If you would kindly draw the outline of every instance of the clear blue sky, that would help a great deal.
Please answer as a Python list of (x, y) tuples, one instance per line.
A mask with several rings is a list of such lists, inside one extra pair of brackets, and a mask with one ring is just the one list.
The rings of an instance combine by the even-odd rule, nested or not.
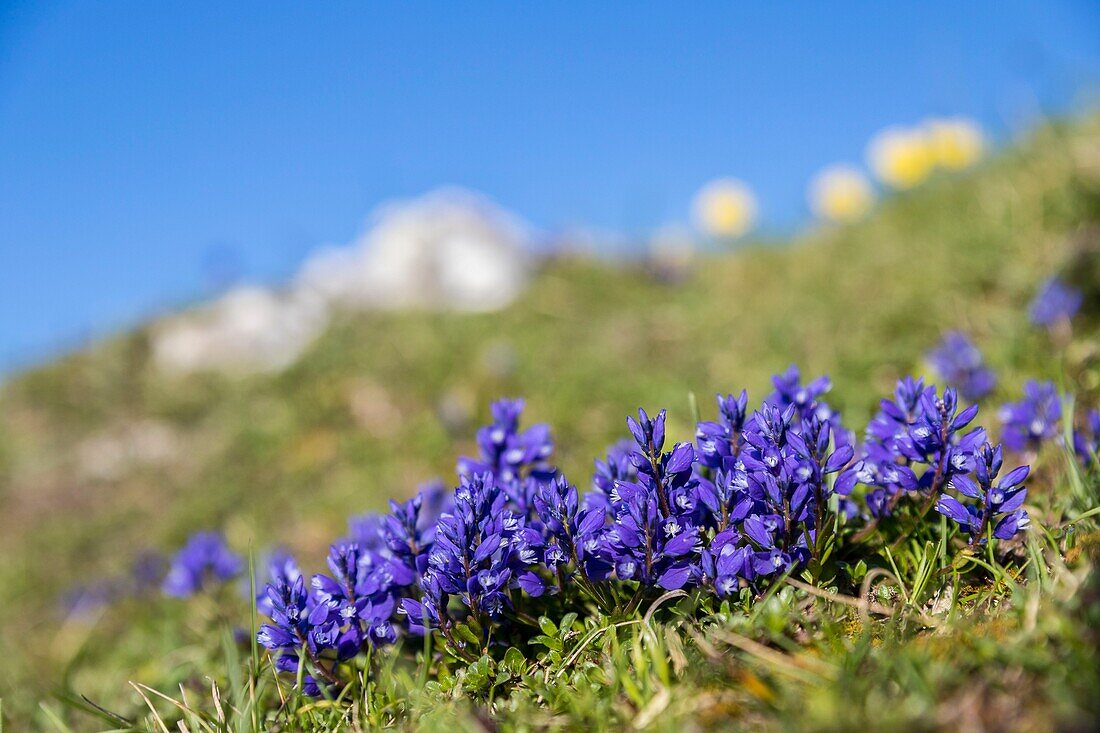
[(637, 3), (235, 3), (106, 2), (29, 4), (0, 0), (0, 369), (9, 368), (209, 292), (211, 263), (229, 261), (250, 280), (275, 281), (288, 275), (316, 245), (350, 241), (375, 203), (448, 183), (472, 186), (545, 228), (581, 224), (632, 232), (687, 219), (690, 197), (703, 182), (718, 175), (736, 175), (757, 189), (765, 227), (789, 228), (803, 221), (805, 181), (818, 167), (841, 159), (860, 163), (865, 142), (877, 128), (937, 114), (967, 113), (1002, 137), (1034, 109), (1065, 110), (1083, 84), (1095, 88), (1100, 68), (1100, 2)]

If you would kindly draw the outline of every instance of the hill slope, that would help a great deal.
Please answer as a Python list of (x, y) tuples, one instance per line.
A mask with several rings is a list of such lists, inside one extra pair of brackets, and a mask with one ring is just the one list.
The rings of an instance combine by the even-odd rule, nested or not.
[(1100, 127), (1093, 121), (1044, 130), (965, 177), (946, 177), (886, 203), (862, 225), (810, 234), (780, 247), (757, 247), (704, 259), (686, 281), (663, 285), (641, 270), (577, 261), (552, 262), (518, 303), (500, 314), (350, 314), (342, 317), (299, 363), (280, 375), (236, 379), (218, 376), (166, 377), (152, 369), (145, 333), (129, 334), (10, 380), (0, 397), (0, 603), (5, 612), (0, 635), (0, 680), (6, 714), (26, 715), (59, 681), (113, 705), (131, 707), (124, 679), (170, 679), (192, 659), (180, 659), (174, 637), (159, 634), (158, 618), (179, 620), (180, 608), (160, 600), (125, 601), (105, 616), (59, 618), (58, 599), (73, 586), (123, 574), (143, 549), (174, 549), (196, 527), (223, 528), (237, 547), (289, 542), (302, 557), (319, 558), (349, 516), (409, 493), (424, 479), (452, 475), (455, 456), (469, 451), (473, 430), (496, 395), (524, 395), (531, 419), (551, 423), (558, 443), (559, 465), (578, 485), (587, 486), (591, 459), (623, 433), (623, 416), (638, 406), (670, 408), (670, 434), (687, 440), (692, 429), (689, 392), (710, 415), (712, 394), (745, 388), (761, 397), (769, 376), (795, 361), (806, 374), (830, 373), (835, 385), (830, 401), (859, 425), (901, 374), (922, 370), (921, 356), (947, 328), (961, 328), (973, 336), (1001, 380), (991, 405), (1017, 394), (1025, 378), (1062, 379), (1064, 366), (1087, 388), (1099, 385), (1095, 319), (1078, 335), (1066, 365), (1057, 364), (1046, 336), (1028, 326), (1025, 307), (1041, 280), (1068, 263), (1086, 227), (1100, 223), (1100, 180), (1096, 172)]

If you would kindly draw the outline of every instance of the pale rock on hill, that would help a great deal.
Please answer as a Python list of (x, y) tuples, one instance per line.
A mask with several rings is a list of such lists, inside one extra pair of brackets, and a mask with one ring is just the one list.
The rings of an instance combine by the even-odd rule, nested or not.
[(383, 205), (373, 214), (369, 228), (352, 246), (322, 251), (306, 262), (296, 281), (296, 287), (316, 292), (329, 302), (355, 307), (395, 309), (421, 307), (477, 311), (495, 310), (509, 304), (525, 287), (530, 267), (531, 229), (523, 222), (478, 194), (459, 189), (443, 189), (413, 201)]
[(153, 353), (158, 364), (168, 371), (187, 372), (208, 370), (242, 372), (277, 371), (293, 364), (326, 327), (332, 308), (363, 309), (428, 308), (488, 312), (508, 305), (525, 287), (534, 263), (531, 248), (534, 233), (528, 225), (479, 194), (453, 188), (436, 191), (418, 199), (382, 205), (371, 215), (367, 229), (351, 246), (327, 248), (308, 258), (288, 289), (278, 291), (252, 286), (235, 288), (215, 302), (163, 321), (153, 329)]

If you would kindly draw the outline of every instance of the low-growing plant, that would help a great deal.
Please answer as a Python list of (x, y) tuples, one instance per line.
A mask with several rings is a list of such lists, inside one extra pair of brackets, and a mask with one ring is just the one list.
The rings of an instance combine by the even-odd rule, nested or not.
[[(891, 606), (905, 605), (919, 628), (935, 627), (961, 604), (991, 602), (990, 587), (1014, 588), (1039, 544), (1021, 541), (1030, 526), (1026, 464), (1003, 472), (1004, 449), (974, 424), (979, 406), (962, 406), (956, 392), (905, 377), (858, 438), (823, 398), (831, 385), (825, 377), (804, 384), (795, 367), (773, 379), (775, 390), (750, 414), (747, 394), (717, 396), (717, 420), (698, 422), (694, 442), (671, 443), (666, 436), (666, 411), (626, 418), (632, 442), (621, 441), (596, 463), (590, 492), (583, 494), (552, 465), (554, 445), (547, 425), (521, 428), (522, 400), (501, 400), (492, 406), (493, 422), (477, 431), (478, 456), (460, 458), (453, 492), (433, 483), (387, 513), (350, 520), (350, 536), (331, 545), (327, 572), (306, 579), (290, 556), (275, 554), (254, 607), (267, 618), (254, 635), (276, 675), (283, 715), (292, 696), (304, 694), (343, 711), (383, 693), (394, 703), (428, 691), (489, 702), (514, 690), (569, 706), (550, 682), (565, 676), (576, 686), (616, 684), (643, 708), (652, 697), (639, 688), (651, 668), (667, 689), (668, 667), (684, 665), (684, 636), (650, 624), (654, 618), (705, 634), (688, 643), (704, 654), (718, 641), (766, 657), (770, 648), (736, 630), (762, 628), (783, 639), (798, 603), (794, 594), (852, 606), (862, 614), (894, 615)], [(164, 589), (175, 596), (199, 591), (205, 581), (227, 577), (239, 563), (215, 534), (195, 536), (173, 561)], [(622, 643), (630, 644), (631, 677), (611, 679), (587, 654)], [(1082, 466), (1095, 465), (1095, 412), (1072, 443)], [(1007, 436), (1036, 409), (1049, 416), (1052, 407), (1029, 408), (1037, 389), (1029, 385), (1026, 402), (1005, 409)], [(420, 685), (394, 674), (393, 666), (401, 657), (415, 664)], [(791, 674), (820, 674), (822, 663), (798, 656)], [(1044, 426), (1018, 451), (1058, 437)], [(394, 720), (392, 711), (373, 724)]]

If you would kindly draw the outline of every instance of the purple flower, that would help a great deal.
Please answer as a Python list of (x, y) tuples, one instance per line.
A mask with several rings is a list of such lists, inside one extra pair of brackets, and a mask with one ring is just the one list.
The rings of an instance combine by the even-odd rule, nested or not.
[(601, 508), (606, 512), (611, 510), (613, 492), (617, 481), (636, 481), (637, 471), (630, 457), (634, 450), (634, 444), (625, 439), (618, 441), (609, 448), (605, 460), (596, 459), (592, 483), (596, 490), (587, 493), (582, 499), (586, 508)]
[(733, 482), (743, 487), (753, 503), (750, 512), (740, 525), (740, 532), (752, 549), (751, 559), (746, 568), (752, 574), (744, 577), (767, 576), (803, 565), (811, 555), (811, 543), (815, 542), (823, 526), (828, 499), (833, 490), (826, 477), (841, 471), (852, 460), (854, 452), (851, 446), (836, 440), (832, 413), (822, 417), (815, 411), (802, 418), (798, 405), (792, 402), (782, 411), (773, 404), (765, 403), (753, 417), (745, 436), (747, 447), (742, 453)]
[(555, 450), (548, 425), (535, 424), (520, 432), (519, 419), (524, 408), (524, 400), (499, 400), (491, 405), (493, 424), (478, 429), (477, 440), (480, 454), (477, 458), (465, 457), (460, 458), (457, 465), (457, 473), (461, 476), (470, 476), (491, 473), (510, 495), (522, 482), (523, 477), (532, 476), (546, 481), (557, 472), (547, 463)]
[(187, 597), (195, 594), (209, 581), (227, 581), (237, 576), (243, 569), (243, 563), (240, 557), (229, 549), (220, 533), (212, 532), (198, 532), (190, 537), (185, 545), (172, 559), (168, 573), (162, 585), (163, 592), (167, 595), (175, 597)]
[[(940, 394), (921, 380), (903, 379), (869, 426), (858, 461), (850, 433), (822, 398), (830, 383), (823, 377), (803, 386), (796, 368), (774, 379), (776, 391), (750, 416), (747, 394), (718, 396), (718, 420), (697, 425), (696, 444), (666, 441), (666, 411), (626, 418), (634, 445), (616, 445), (596, 467), (591, 498), (582, 501), (576, 488), (547, 463), (553, 450), (545, 426), (519, 430), (522, 401), (504, 401), (493, 404), (493, 424), (478, 432), (479, 458), (459, 461), (459, 485), (445, 499), (438, 487), (426, 487), (406, 502), (391, 502), (388, 514), (355, 518), (349, 523), (351, 538), (331, 545), (327, 573), (314, 575), (308, 584), (289, 555), (275, 554), (269, 564), (271, 579), (257, 605), (269, 617), (256, 638), (271, 651), (278, 671), (303, 675), (307, 695), (339, 688), (341, 664), (373, 646), (396, 641), (398, 614), (408, 635), (441, 634), (456, 653), (470, 638), (467, 629), (482, 629), (479, 644), (508, 641), (507, 621), (523, 597), (570, 591), (567, 580), (589, 594), (598, 605), (620, 608), (617, 589), (593, 582), (612, 578), (650, 592), (702, 586), (722, 597), (763, 589), (779, 575), (800, 570), (829, 555), (839, 514), (850, 516), (854, 506), (849, 496), (857, 482), (883, 493), (876, 515), (892, 510), (895, 497), (918, 491), (977, 542), (990, 535), (1006, 540), (1027, 527), (1023, 484), (1028, 468), (1017, 469), (998, 481), (1002, 449), (988, 446), (982, 428), (967, 429), (978, 407), (961, 408), (953, 388)], [(189, 546), (179, 556), (201, 558), (199, 575), (213, 573), (208, 556)], [(571, 607), (578, 599), (567, 597), (552, 606)]]
[[(447, 489), (441, 481), (436, 480), (421, 485), (415, 497), (402, 504), (390, 501), (391, 515), (366, 514), (353, 517), (348, 522), (350, 539), (363, 550), (386, 554), (394, 550), (391, 546), (393, 542), (413, 544), (423, 549), (430, 545), (433, 540), (436, 523), (441, 515), (453, 506), (453, 491)], [(398, 546), (396, 551), (407, 556)]]
[(723, 597), (732, 595), (740, 588), (742, 581), (752, 580), (755, 576), (753, 568), (754, 553), (752, 547), (741, 543), (741, 534), (736, 530), (731, 528), (716, 534), (708, 548), (702, 552), (701, 564), (704, 576), (712, 580), (714, 589), (718, 596)]
[(662, 511), (654, 491), (642, 483), (619, 485), (621, 499), (613, 523), (603, 533), (618, 579), (623, 580), (634, 580), (646, 585), (658, 585), (668, 590), (681, 588), (697, 575), (695, 560), (702, 545), (698, 530), (686, 520)]
[(133, 563), (131, 573), (135, 591), (141, 592), (157, 588), (161, 583), (164, 577), (167, 564), (166, 559), (161, 553), (153, 550), (147, 550), (140, 553)]
[(256, 602), (258, 612), (270, 617), (272, 612), (270, 597), (266, 588), (267, 583), (277, 586), (293, 584), (302, 574), (295, 559), (286, 551), (282, 549), (275, 549), (269, 555), (266, 562), (267, 574), (267, 582), (256, 581), (257, 593)]
[(414, 497), (403, 503), (390, 501), (391, 513), (382, 518), (382, 523), (379, 530), (385, 548), (384, 557), (400, 564), (405, 572), (401, 572), (400, 585), (411, 585), (415, 580), (416, 574), (422, 571), (428, 552), (433, 544), (438, 516), (430, 517), (433, 521), (429, 523), (425, 521), (425, 493), (423, 489)]
[(697, 494), (701, 503), (708, 511), (709, 515), (707, 524), (720, 532), (745, 519), (753, 507), (753, 498), (749, 495), (744, 474), (739, 474), (735, 466), (727, 471), (721, 470), (717, 471), (713, 480), (702, 477), (698, 478)]
[(363, 550), (375, 552), (382, 552), (385, 547), (385, 540), (383, 534), (385, 519), (384, 515), (372, 513), (354, 516), (348, 519), (349, 540), (355, 543)]
[[(454, 492), (445, 489), (441, 482), (435, 481), (421, 486), (416, 496), (405, 502), (390, 501), (391, 512), (386, 515), (363, 515), (349, 520), (352, 542), (361, 554), (358, 564), (361, 568), (360, 578), (352, 584), (356, 593), (365, 594), (371, 604), (360, 639), (375, 644), (392, 642), (397, 634), (388, 617), (383, 618), (382, 611), (398, 608), (404, 614), (401, 605), (422, 593), (420, 589), (434, 543), (439, 518), (453, 509)], [(421, 635), (427, 627), (419, 620), (410, 618), (410, 630)], [(357, 612), (369, 610), (357, 607)]]
[(913, 461), (902, 452), (901, 445), (908, 440), (908, 431), (920, 416), (922, 395), (927, 391), (934, 397), (935, 387), (925, 387), (923, 380), (906, 377), (897, 383), (893, 400), (882, 399), (880, 410), (867, 426), (860, 462), (843, 475), (844, 485), (858, 483), (874, 487), (867, 497), (868, 509), (873, 517), (888, 515), (903, 492), (917, 490), (918, 478), (912, 467)]
[(784, 375), (773, 377), (775, 392), (747, 419), (747, 396), (719, 398), (719, 421), (698, 426), (700, 467), (696, 479), (695, 492), (704, 510), (699, 526), (714, 529), (715, 536), (700, 554), (700, 577), (720, 596), (728, 595), (745, 584), (802, 566), (817, 550), (817, 540), (831, 523), (826, 519), (832, 494), (840, 494), (839, 507), (846, 516), (854, 512), (847, 495), (854, 485), (852, 438), (835, 411), (820, 398), (831, 386), (826, 376), (802, 386), (798, 369), (792, 366)]
[(601, 561), (608, 560), (619, 580), (637, 580), (644, 585), (656, 584), (668, 590), (680, 588), (699, 576), (697, 561), (702, 546), (699, 521), (705, 510), (699, 504), (694, 469), (695, 450), (690, 443), (678, 443), (668, 452), (664, 452), (666, 412), (662, 409), (652, 420), (645, 410), (639, 409), (637, 419), (627, 417), (627, 425), (636, 443), (636, 449), (628, 456), (637, 473), (635, 480), (616, 480), (610, 496), (613, 517), (610, 525), (587, 538), (583, 548)]
[(1051, 327), (1062, 321), (1069, 321), (1076, 314), (1083, 302), (1083, 294), (1079, 290), (1068, 285), (1058, 278), (1054, 277), (1046, 282), (1031, 303), (1029, 312), (1032, 322), (1039, 326)]
[(700, 422), (696, 429), (696, 458), (703, 465), (712, 469), (731, 469), (744, 443), (743, 434), (745, 425), (748, 396), (744, 389), (738, 397), (717, 395), (718, 422)]
[(960, 528), (970, 536), (970, 544), (985, 544), (987, 529), (998, 539), (1007, 540), (1029, 527), (1029, 516), (1022, 507), (1027, 495), (1027, 489), (1022, 485), (1031, 470), (1028, 466), (1021, 466), (1011, 471), (999, 481), (995, 482), (1002, 465), (1002, 448), (985, 442), (976, 453), (973, 478), (968, 475), (960, 475), (952, 479), (950, 487), (958, 492), (962, 501), (946, 493), (940, 496), (935, 509), (958, 524)]
[(545, 593), (545, 584), (534, 568), (542, 557), (543, 539), (539, 530), (525, 526), (525, 518), (505, 508), (509, 498), (496, 483), (491, 473), (468, 477), (464, 476), (455, 492), (453, 512), (442, 515), (437, 525), (435, 541), (420, 580), (422, 600), (406, 599), (401, 601), (401, 611), (409, 617), (410, 625), (422, 629), (449, 623), (447, 608), (449, 596), (458, 596), (474, 616), (498, 619), (511, 604), (510, 589), (521, 588), (533, 597)]
[[(272, 622), (263, 624), (257, 632), (257, 642), (274, 655), (276, 669), (293, 677), (297, 676), (301, 655), (307, 656), (320, 674), (331, 677), (331, 672), (321, 667), (321, 655), (335, 648), (339, 637), (338, 622), (328, 620), (327, 609), (319, 610), (315, 599), (307, 590), (304, 577), (299, 574), (294, 580), (283, 577), (266, 586), (264, 605)], [(322, 694), (320, 686), (313, 674), (303, 674), (303, 693), (317, 698)]]
[(996, 383), (996, 378), (992, 371), (984, 365), (982, 354), (972, 342), (961, 332), (954, 331), (946, 333), (939, 345), (929, 353), (928, 358), (940, 376), (948, 385), (956, 388), (965, 400), (972, 402), (978, 401), (992, 391)]
[(1100, 454), (1100, 410), (1093, 409), (1088, 413), (1084, 427), (1074, 431), (1074, 451), (1080, 462), (1087, 467), (1092, 465)]
[(879, 411), (868, 426), (860, 460), (850, 466), (837, 481), (838, 492), (842, 493), (858, 483), (873, 487), (866, 497), (869, 512), (876, 518), (890, 515), (907, 492), (922, 492), (929, 495), (938, 494), (955, 476), (972, 471), (974, 454), (987, 437), (980, 427), (963, 432), (977, 415), (978, 407), (973, 405), (960, 411), (956, 391), (948, 387), (940, 397), (933, 386), (925, 387), (923, 381), (907, 377), (898, 382), (893, 400), (883, 400)]
[[(614, 493), (621, 497), (623, 487), (633, 485), (653, 494), (661, 513), (666, 516), (690, 514), (695, 511), (697, 503), (693, 490), (693, 467), (695, 455), (693, 446), (689, 443), (678, 443), (668, 452), (664, 452), (666, 411), (662, 409), (652, 420), (644, 410), (639, 408), (637, 421), (632, 417), (627, 417), (627, 424), (638, 448), (627, 456), (637, 472), (636, 482), (617, 481)], [(612, 505), (616, 504), (616, 496), (612, 495)]]
[(579, 501), (576, 487), (568, 483), (564, 477), (559, 476), (553, 481), (541, 484), (534, 500), (538, 518), (542, 525), (547, 543), (543, 553), (545, 565), (554, 571), (571, 560), (577, 568), (582, 565), (583, 546), (586, 538), (597, 535), (605, 526), (606, 516), (604, 509), (599, 507), (579, 509)]
[(851, 444), (854, 436), (843, 426), (839, 414), (821, 397), (831, 389), (831, 380), (826, 376), (820, 376), (803, 386), (799, 369), (792, 364), (783, 375), (773, 375), (772, 380), (775, 391), (764, 401), (765, 405), (776, 407), (783, 411), (789, 407), (794, 407), (797, 418), (791, 422), (791, 429), (796, 433), (801, 432), (803, 423), (815, 417), (821, 421), (827, 421), (831, 424), (832, 436), (838, 446)]
[(1060, 398), (1053, 383), (1029, 381), (1024, 385), (1024, 398), (1020, 402), (1007, 404), (1002, 407), (1000, 413), (1002, 424), (1002, 439), (1005, 447), (1013, 451), (1038, 450), (1044, 442), (1054, 439), (1058, 436), (1062, 409)]
[(959, 411), (956, 391), (947, 387), (940, 398), (933, 388), (922, 393), (919, 402), (920, 410), (914, 422), (909, 425), (905, 438), (898, 441), (897, 446), (902, 456), (910, 461), (927, 464), (928, 468), (918, 482), (918, 488), (936, 491), (953, 476), (971, 470), (973, 453), (984, 440), (984, 430), (977, 428), (965, 434), (961, 432), (971, 423), (979, 411), (976, 404)]
[(805, 385), (801, 383), (800, 370), (792, 364), (783, 375), (774, 375), (772, 379), (775, 390), (764, 402), (781, 410), (794, 405), (800, 416), (808, 418), (811, 414), (816, 414), (821, 420), (829, 419), (833, 414), (827, 403), (817, 399), (831, 389), (831, 380), (826, 376), (822, 376)]
[(339, 660), (351, 659), (360, 651), (365, 643), (376, 645), (391, 643), (396, 640), (396, 631), (390, 621), (396, 607), (399, 589), (410, 584), (415, 577), (400, 561), (363, 550), (355, 543), (337, 543), (330, 548), (328, 563), (332, 575), (316, 574), (312, 579), (313, 596), (316, 603), (310, 618), (312, 624), (336, 633), (333, 643)]

